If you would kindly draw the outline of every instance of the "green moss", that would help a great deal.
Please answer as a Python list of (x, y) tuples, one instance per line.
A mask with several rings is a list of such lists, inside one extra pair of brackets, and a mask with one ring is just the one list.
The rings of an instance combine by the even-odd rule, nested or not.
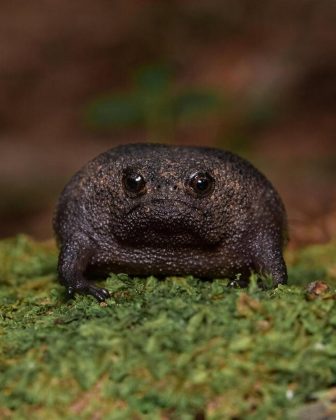
[[(248, 291), (226, 288), (226, 280), (203, 281), (190, 277), (183, 278), (171, 277), (161, 281), (154, 278), (130, 278), (125, 274), (111, 275), (104, 283), (113, 294), (106, 304), (99, 304), (91, 297), (77, 296), (75, 300), (65, 301), (63, 288), (57, 284), (56, 268), (57, 256), (53, 243), (36, 243), (23, 236), (0, 242), (0, 418), (91, 418), (95, 415), (108, 419), (151, 418), (191, 419), (203, 413), (209, 418), (244, 418), (257, 419), (290, 417), (298, 407), (317, 393), (330, 388), (336, 381), (336, 294), (335, 244), (313, 247), (287, 256), (290, 266), (290, 285), (271, 291), (260, 291), (252, 285)], [(308, 298), (303, 286), (313, 280), (326, 280), (332, 289), (317, 298)]]

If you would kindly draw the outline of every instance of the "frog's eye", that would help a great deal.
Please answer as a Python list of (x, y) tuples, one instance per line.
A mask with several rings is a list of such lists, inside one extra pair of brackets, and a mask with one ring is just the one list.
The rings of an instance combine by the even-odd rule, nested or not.
[(145, 190), (146, 183), (144, 178), (141, 174), (133, 172), (127, 172), (126, 174), (125, 172), (123, 179), (123, 183), (125, 190), (131, 193), (138, 195), (142, 194), (146, 191)]
[(206, 172), (199, 172), (195, 173), (189, 178), (188, 183), (189, 187), (191, 188), (192, 192), (197, 194), (197, 196), (202, 197), (212, 192), (214, 184), (214, 180), (211, 176), (211, 175)]

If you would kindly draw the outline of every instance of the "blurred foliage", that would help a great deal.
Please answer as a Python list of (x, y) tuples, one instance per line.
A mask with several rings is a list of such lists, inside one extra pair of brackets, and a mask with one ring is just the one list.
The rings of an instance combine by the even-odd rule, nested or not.
[(86, 120), (91, 127), (97, 130), (103, 130), (115, 128), (127, 128), (135, 126), (146, 129), (149, 138), (164, 141), (172, 140), (177, 125), (182, 122), (196, 121), (200, 117), (204, 118), (223, 109), (225, 102), (222, 96), (209, 90), (194, 88), (176, 88), (171, 70), (164, 66), (147, 66), (135, 72), (133, 89), (128, 92), (110, 94), (94, 101), (88, 108), (86, 114)]
[[(153, 419), (233, 418), (260, 419), (290, 418), (306, 400), (327, 398), (323, 392), (336, 383), (335, 354), (336, 300), (335, 244), (316, 246), (287, 256), (290, 264), (290, 284), (271, 291), (260, 291), (253, 283), (248, 290), (228, 289), (226, 279), (204, 281), (191, 277), (170, 277), (160, 281), (154, 277), (142, 278), (111, 274), (105, 283), (113, 296), (105, 303), (99, 304), (91, 297), (77, 296), (75, 300), (65, 301), (63, 288), (56, 281), (57, 252), (53, 243), (35, 243), (24, 236), (0, 242), (0, 335), (0, 418), (68, 418)], [(322, 287), (321, 293), (307, 292), (304, 286), (311, 280), (327, 280), (331, 288)], [(312, 412), (309, 404), (298, 413)]]
[(151, 141), (160, 142), (171, 142), (176, 141), (176, 133), (186, 127), (191, 133), (209, 121), (214, 128), (213, 137), (208, 133), (208, 140), (212, 144), (238, 151), (242, 151), (248, 148), (255, 131), (263, 127), (273, 120), (279, 111), (273, 94), (266, 89), (264, 93), (259, 92), (256, 98), (252, 96), (239, 98), (233, 97), (227, 92), (215, 92), (211, 90), (194, 87), (178, 86), (173, 74), (168, 66), (147, 66), (137, 70), (134, 75), (133, 89), (125, 92), (118, 92), (100, 97), (87, 107), (85, 117), (86, 122), (93, 130), (102, 131), (117, 129), (139, 128), (146, 130), (146, 137)]

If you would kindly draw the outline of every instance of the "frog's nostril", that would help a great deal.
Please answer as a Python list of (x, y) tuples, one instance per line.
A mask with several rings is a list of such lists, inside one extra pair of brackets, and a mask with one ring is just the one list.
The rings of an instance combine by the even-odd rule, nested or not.
[(178, 185), (169, 185), (171, 186), (166, 185), (156, 184), (155, 187), (156, 190), (159, 190), (163, 188), (165, 191), (166, 189), (171, 191), (173, 190), (177, 190), (178, 189)]

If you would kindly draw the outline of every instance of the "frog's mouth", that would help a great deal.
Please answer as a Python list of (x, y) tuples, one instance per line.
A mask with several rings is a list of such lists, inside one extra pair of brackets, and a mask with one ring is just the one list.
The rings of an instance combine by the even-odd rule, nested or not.
[(149, 202), (139, 203), (130, 210), (123, 219), (114, 233), (118, 240), (125, 244), (133, 246), (144, 246), (160, 248), (201, 247), (206, 247), (217, 244), (221, 238), (213, 234), (214, 230), (211, 216), (198, 207), (182, 201), (160, 200), (153, 200)]

